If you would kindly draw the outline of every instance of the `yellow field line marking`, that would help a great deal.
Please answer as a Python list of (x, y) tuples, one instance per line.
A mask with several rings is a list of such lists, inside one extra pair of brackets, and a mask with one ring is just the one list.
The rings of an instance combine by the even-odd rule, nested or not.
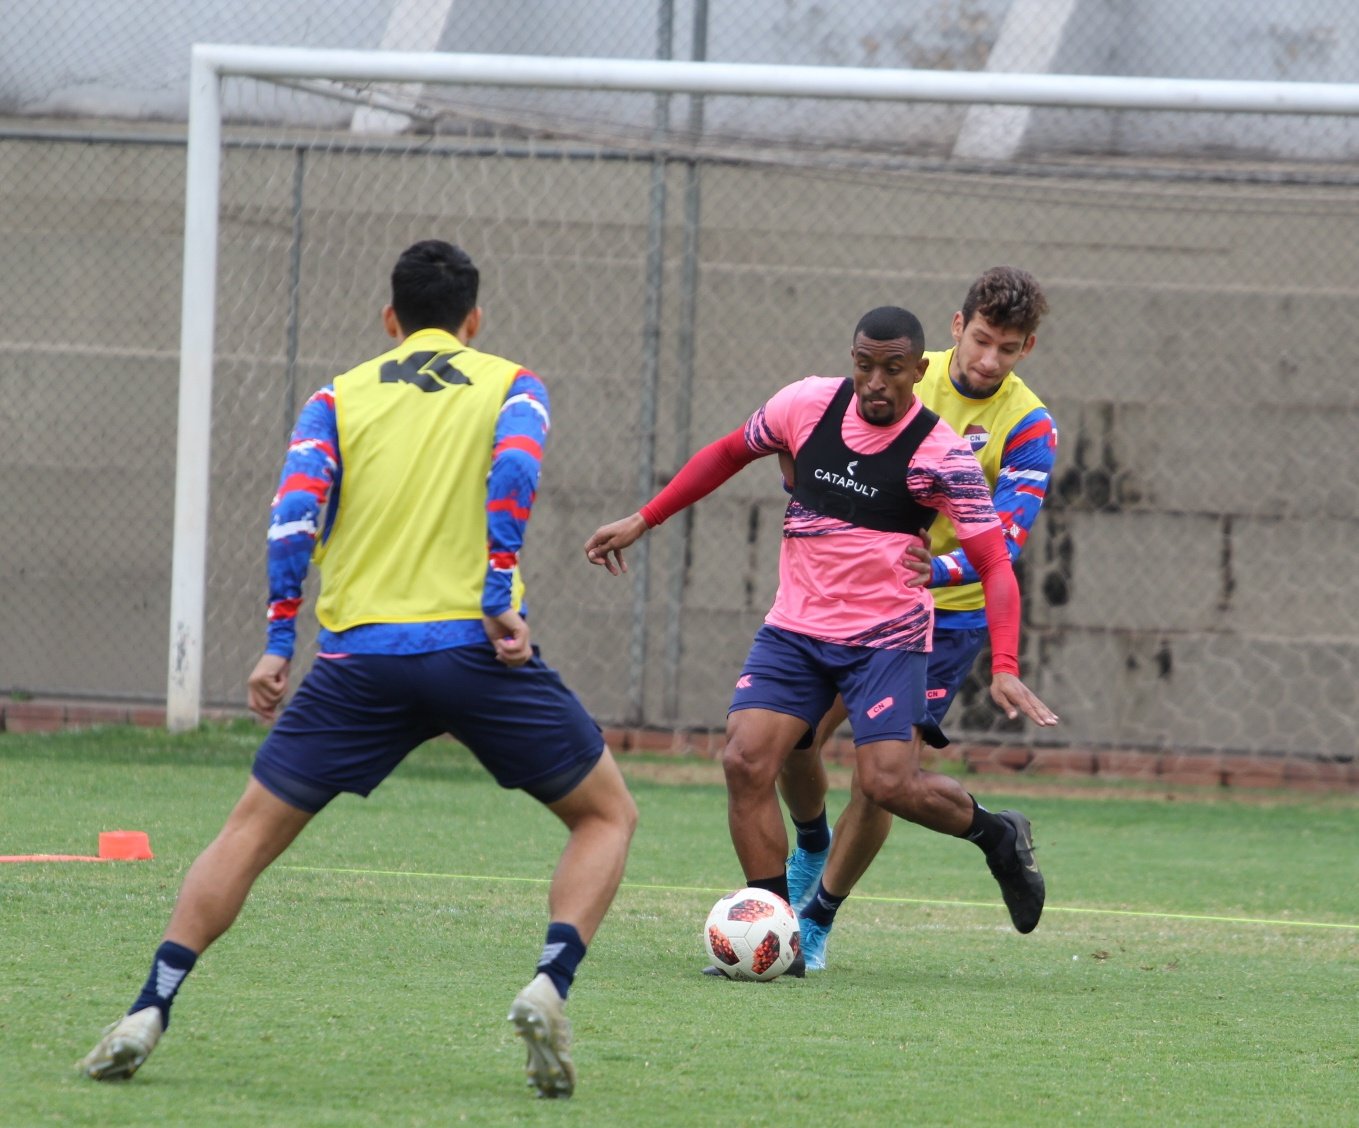
[[(1047, 904), (1043, 912), (1128, 917), (1150, 919), (1342, 930), (1359, 932), (1359, 924), (1297, 920), (1081, 907)], [(547, 884), (550, 878), (437, 872), (401, 871), (336, 867), (277, 865), (273, 868), (300, 872), (346, 874), (367, 876), (429, 878), (469, 881)], [(997, 908), (994, 902), (985, 902), (863, 895), (856, 894), (853, 900), (892, 904), (930, 905), (957, 908)], [(698, 887), (624, 882), (620, 888), (636, 891), (700, 893), (718, 895), (730, 890), (713, 887)]]

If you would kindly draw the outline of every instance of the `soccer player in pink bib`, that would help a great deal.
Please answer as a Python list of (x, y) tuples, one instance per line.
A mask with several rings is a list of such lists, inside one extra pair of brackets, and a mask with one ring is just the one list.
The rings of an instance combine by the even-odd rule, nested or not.
[[(1043, 504), (1056, 457), (1057, 427), (1047, 406), (1014, 370), (1031, 353), (1047, 303), (1042, 287), (1030, 273), (1012, 266), (995, 266), (982, 273), (969, 288), (951, 323), (952, 348), (924, 354), (930, 366), (916, 390), (917, 397), (962, 435), (978, 458), (991, 489), (1012, 561), (1018, 559)], [(802, 916), (802, 948), (809, 970), (824, 968), (828, 936), (841, 907), (890, 834), (892, 815), (866, 800), (857, 784), (852, 784), (849, 802), (837, 819), (832, 840), (825, 804), (829, 783), (820, 748), (846, 718), (839, 701), (811, 737), (800, 744), (786, 761), (778, 783), (798, 838), (787, 865), (791, 899)], [(940, 517), (930, 528), (931, 557), (922, 553), (922, 580), (934, 597), (935, 619), (927, 670), (926, 693), (932, 726), (940, 726), (986, 640), (984, 595), (947, 519)], [(1014, 920), (1020, 931), (1030, 931), (1039, 920), (1023, 911)], [(780, 455), (786, 478), (791, 479), (791, 459)]]
[(696, 453), (667, 486), (637, 513), (599, 528), (585, 544), (586, 558), (614, 574), (627, 570), (622, 553), (649, 530), (706, 495), (751, 462), (768, 455), (791, 454), (795, 473), (783, 529), (778, 592), (736, 681), (723, 756), (730, 834), (747, 885), (768, 889), (787, 899), (787, 836), (775, 786), (782, 764), (810, 728), (814, 730), (839, 693), (853, 727), (859, 783), (867, 800), (908, 821), (978, 843), (1021, 932), (1036, 924), (1044, 899), (1044, 882), (1034, 862), (1029, 821), (1016, 811), (988, 812), (953, 778), (921, 770), (922, 737), (937, 734), (926, 705), (925, 678), (934, 607), (907, 552), (923, 546), (922, 532), (939, 512), (950, 518), (965, 557), (980, 577), (992, 650), (991, 697), (1010, 718), (1023, 715), (1042, 727), (1059, 720), (1018, 678), (1019, 593), (988, 483), (968, 444), (917, 399), (913, 391), (927, 370), (923, 329), (913, 313), (887, 305), (864, 314), (852, 333), (853, 378), (811, 376), (780, 389), (739, 428)]

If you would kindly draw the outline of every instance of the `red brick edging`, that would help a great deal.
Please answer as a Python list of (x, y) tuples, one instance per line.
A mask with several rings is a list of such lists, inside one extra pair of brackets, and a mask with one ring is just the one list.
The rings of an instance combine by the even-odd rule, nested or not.
[[(28, 733), (124, 724), (150, 728), (165, 727), (166, 711), (163, 706), (54, 698), (33, 698), (24, 700), (0, 700), (0, 732)], [(222, 721), (245, 716), (245, 711), (204, 710), (204, 719)]]
[[(1328, 761), (1292, 756), (1249, 755), (1237, 753), (1189, 753), (1128, 749), (1048, 748), (1027, 746), (956, 743), (936, 754), (936, 762), (961, 766), (968, 775), (1125, 779), (1171, 784), (1251, 789), (1293, 789), (1314, 791), (1359, 790), (1359, 763)], [(615, 752), (719, 758), (725, 739), (724, 731), (615, 728), (605, 728), (606, 738)], [(855, 759), (852, 741), (838, 737), (825, 747), (826, 762), (848, 766)]]
[[(1035, 777), (1090, 777), (1230, 788), (1323, 791), (1359, 790), (1359, 763), (1319, 760), (1304, 757), (1136, 750), (1061, 748), (955, 743), (939, 755), (939, 761), (962, 766), (966, 774)], [(165, 726), (164, 706), (99, 702), (52, 698), (0, 701), (0, 732), (29, 733), (123, 724), (145, 727)], [(725, 739), (724, 731), (607, 727), (604, 734), (614, 752), (719, 759)], [(853, 742), (839, 737), (825, 747), (827, 762), (844, 766), (853, 763)], [(219, 721), (245, 717), (244, 710), (204, 710), (204, 719)]]

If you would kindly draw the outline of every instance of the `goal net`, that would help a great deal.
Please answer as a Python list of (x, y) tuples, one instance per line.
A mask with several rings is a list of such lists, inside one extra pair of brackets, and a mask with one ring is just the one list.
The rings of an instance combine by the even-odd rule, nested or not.
[[(808, 374), (845, 374), (852, 325), (866, 308), (900, 303), (921, 316), (930, 349), (948, 345), (950, 319), (975, 275), (1001, 262), (1025, 267), (1044, 283), (1052, 308), (1020, 373), (1050, 406), (1062, 434), (1054, 483), (1022, 560), (1025, 678), (1064, 718), (1053, 739), (1074, 748), (1236, 753), (1308, 763), (1352, 760), (1359, 742), (1359, 610), (1349, 566), (1359, 547), (1359, 492), (1353, 486), (1359, 389), (1339, 348), (1355, 320), (1359, 88), (1266, 85), (907, 72), (199, 48), (194, 70), (170, 692), (172, 723), (192, 720), (200, 703), (232, 702), (263, 638), (263, 533), (289, 426), (307, 394), (385, 345), (378, 321), (393, 256), (417, 238), (443, 237), (467, 247), (483, 271), (484, 346), (540, 372), (553, 395), (553, 429), (524, 558), (536, 641), (603, 723), (720, 729), (740, 662), (773, 596), (784, 496), (774, 464), (760, 462), (648, 538), (624, 581), (587, 566), (580, 546), (597, 525), (632, 512), (698, 447), (731, 429), (779, 386)], [(957, 739), (1024, 743), (1036, 737), (998, 718), (979, 679), (957, 701), (948, 728)]]

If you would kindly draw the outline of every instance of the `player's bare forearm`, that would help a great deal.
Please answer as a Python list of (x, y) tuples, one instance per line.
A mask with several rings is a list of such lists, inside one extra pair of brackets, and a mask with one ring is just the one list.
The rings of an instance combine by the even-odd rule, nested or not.
[(1011, 720), (1021, 713), (1040, 727), (1053, 727), (1059, 722), (1058, 716), (1049, 708), (1013, 674), (999, 672), (992, 675), (991, 696)]
[(622, 552), (642, 537), (648, 531), (648, 524), (639, 512), (628, 517), (605, 525), (596, 530), (586, 542), (585, 551), (587, 559), (593, 564), (604, 567), (610, 574), (617, 575), (628, 570)]

